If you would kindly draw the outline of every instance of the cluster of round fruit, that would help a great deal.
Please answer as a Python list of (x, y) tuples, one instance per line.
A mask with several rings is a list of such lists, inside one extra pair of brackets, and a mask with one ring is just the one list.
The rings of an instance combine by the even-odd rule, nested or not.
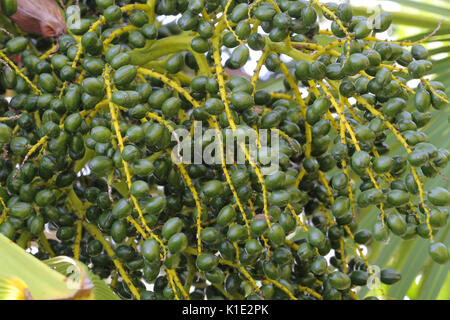
[[(55, 46), (43, 39), (19, 36), (3, 40), (0, 56), (3, 66), (0, 78), (1, 91), (12, 99), (0, 98), (0, 144), (3, 154), (0, 160), (1, 233), (25, 247), (32, 241), (38, 243), (37, 257), (44, 259), (54, 255), (67, 255), (86, 263), (101, 279), (111, 278), (111, 287), (123, 298), (164, 299), (356, 299), (355, 288), (365, 286), (374, 269), (364, 255), (361, 245), (370, 247), (371, 241), (388, 241), (390, 234), (406, 239), (419, 236), (430, 240), (429, 254), (436, 263), (448, 262), (448, 248), (433, 238), (439, 228), (446, 228), (450, 193), (442, 186), (424, 190), (424, 180), (435, 176), (448, 164), (449, 151), (435, 147), (421, 129), (431, 120), (431, 109), (443, 109), (448, 103), (443, 84), (423, 78), (432, 70), (427, 51), (420, 43), (381, 41), (375, 35), (390, 28), (392, 16), (382, 12), (374, 21), (362, 16), (354, 16), (351, 5), (302, 0), (254, 1), (230, 0), (159, 0), (140, 1), (88, 0), (80, 2), (81, 19), (67, 26), (67, 34), (60, 36)], [(198, 122), (218, 135), (200, 140), (203, 148), (219, 143), (219, 163), (183, 164), (170, 157), (178, 142), (171, 136), (176, 129), (191, 131)], [(258, 148), (258, 161), (249, 156), (249, 145), (237, 139), (240, 131), (266, 129), (280, 134), (277, 172), (263, 176), (264, 162), (275, 145)], [(225, 162), (223, 147), (226, 129), (233, 130), (236, 147), (247, 157), (245, 163)], [(275, 92), (259, 88), (259, 73), (263, 66), (283, 79), (283, 88)], [(361, 209), (371, 207), (378, 216), (372, 230), (358, 228)], [(250, 50), (261, 55), (254, 73), (247, 78), (234, 74), (250, 61)], [(381, 283), (392, 284), (401, 279), (400, 273), (391, 269), (381, 269)], [(392, 155), (388, 141), (398, 140), (403, 150)], [(331, 31), (319, 29), (321, 19), (332, 20)], [(327, 35), (330, 43), (320, 46), (316, 36)], [(407, 86), (408, 79), (420, 79), (416, 88)], [(165, 16), (178, 16), (175, 22), (163, 23)], [(279, 55), (291, 56), (292, 61), (285, 64)], [(57, 240), (46, 239), (54, 230)]]

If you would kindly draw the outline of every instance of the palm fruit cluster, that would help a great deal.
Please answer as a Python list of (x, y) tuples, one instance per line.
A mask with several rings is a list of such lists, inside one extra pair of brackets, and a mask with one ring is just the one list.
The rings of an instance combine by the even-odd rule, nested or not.
[[(52, 42), (35, 36), (3, 36), (0, 54), (2, 64), (0, 112), (0, 165), (1, 233), (26, 248), (32, 243), (38, 245), (36, 256), (42, 259), (63, 254), (81, 260), (125, 299), (355, 299), (358, 288), (365, 287), (375, 268), (366, 258), (362, 247), (397, 236), (405, 240), (420, 237), (429, 242), (429, 254), (436, 263), (448, 262), (448, 247), (434, 238), (439, 228), (447, 228), (450, 194), (445, 187), (424, 188), (427, 179), (443, 179), (438, 175), (447, 164), (450, 152), (432, 144), (422, 130), (431, 119), (432, 109), (443, 110), (449, 102), (442, 83), (426, 80), (432, 66), (422, 40), (414, 43), (379, 40), (376, 36), (391, 27), (392, 15), (381, 12), (374, 21), (354, 15), (351, 5), (301, 0), (151, 0), (147, 1), (107, 0), (79, 0), (81, 20)], [(219, 133), (216, 137), (200, 141), (204, 148), (225, 136), (224, 130), (268, 129), (279, 133), (279, 170), (264, 177), (260, 160), (270, 152), (271, 145), (258, 149), (258, 162), (247, 157), (245, 163), (187, 164), (175, 162), (169, 153), (179, 143), (172, 138), (172, 131), (183, 128), (189, 131), (198, 123)], [(283, 77), (283, 88), (276, 91), (260, 89), (259, 73), (264, 66), (275, 77)], [(398, 271), (385, 268), (378, 275), (382, 283), (390, 285), (402, 279)], [(250, 53), (260, 55), (255, 72), (248, 77), (236, 75), (250, 60)], [(358, 227), (360, 213), (368, 207), (376, 222), (368, 230)], [(319, 34), (331, 38), (326, 46), (317, 42)], [(331, 30), (321, 29), (322, 21), (331, 21)], [(401, 151), (391, 152), (391, 144), (398, 143)], [(249, 147), (244, 143), (236, 147), (243, 152)], [(281, 55), (292, 58), (288, 63)]]

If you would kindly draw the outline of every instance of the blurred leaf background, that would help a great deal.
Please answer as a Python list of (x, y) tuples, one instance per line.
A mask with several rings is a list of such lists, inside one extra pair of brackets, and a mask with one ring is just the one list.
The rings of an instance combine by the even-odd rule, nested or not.
[[(398, 299), (450, 299), (450, 264), (438, 265), (431, 260), (428, 255), (429, 240), (418, 237), (412, 240), (402, 241), (399, 237), (391, 235), (390, 241), (386, 243), (373, 243), (368, 254), (369, 260), (379, 266), (392, 268), (401, 272), (403, 278), (396, 285), (383, 287), (388, 297)], [(372, 8), (377, 5), (381, 5), (384, 11), (392, 12), (394, 25), (390, 39), (416, 41), (422, 39), (432, 32), (440, 24), (440, 29), (424, 44), (429, 50), (431, 59), (434, 65), (432, 79), (443, 82), (447, 89), (447, 94), (450, 94), (450, 1), (436, 0), (394, 0), (390, 1), (367, 1), (367, 7)], [(431, 140), (437, 147), (450, 149), (450, 128), (448, 120), (450, 114), (449, 105), (445, 110), (433, 112), (433, 118), (424, 130)], [(375, 222), (376, 214), (373, 210), (361, 214), (361, 228), (369, 228)], [(450, 245), (450, 228), (447, 224), (446, 229), (441, 229), (435, 236), (435, 240)], [(448, 189), (448, 183), (438, 175), (434, 179), (425, 185), (426, 189), (437, 185)], [(398, 143), (393, 138), (390, 142), (392, 146), (392, 152), (403, 151)], [(357, 7), (355, 14), (363, 15), (372, 14), (367, 8)], [(442, 172), (446, 177), (450, 177), (450, 169), (449, 166)], [(353, 1), (354, 6), (360, 6), (362, 1)], [(365, 291), (361, 291), (359, 296), (364, 296)]]
[[(405, 40), (418, 41), (434, 33), (423, 45), (428, 49), (430, 54), (429, 58), (433, 63), (433, 73), (426, 78), (439, 81), (445, 84), (447, 95), (450, 95), (450, 1), (446, 0), (367, 0), (363, 2), (364, 8), (361, 0), (354, 0), (350, 2), (354, 8), (354, 15), (372, 16), (377, 12), (376, 8), (389, 12), (393, 15), (393, 23), (391, 29), (382, 34), (377, 34), (377, 38), (396, 41)], [(400, 272), (403, 278), (397, 283), (391, 286), (381, 285), (385, 299), (403, 299), (450, 300), (450, 264), (442, 265), (435, 263), (429, 258), (428, 251), (430, 240), (421, 238), (417, 236), (410, 240), (404, 240), (392, 234), (388, 243), (372, 242), (367, 255), (369, 262), (383, 268), (391, 268)], [(429, 139), (436, 147), (450, 149), (450, 105), (443, 110), (432, 110), (432, 119), (422, 130), (428, 135)], [(377, 210), (373, 209), (359, 209), (358, 216), (360, 228), (370, 230), (377, 219)], [(261, 88), (272, 90), (280, 90), (283, 86), (283, 78), (269, 78), (261, 84)], [(448, 184), (440, 175), (436, 176), (425, 183), (425, 190), (438, 186), (448, 189)], [(450, 246), (450, 225), (434, 234), (436, 240)], [(405, 151), (395, 138), (390, 137), (386, 141), (391, 147), (391, 155), (400, 154), (404, 155)], [(319, 44), (325, 45), (331, 41), (327, 36), (320, 36), (318, 40)], [(367, 289), (363, 289), (357, 293), (361, 299), (369, 294)], [(450, 179), (450, 165), (440, 172)], [(416, 109), (410, 101), (407, 111), (411, 112)], [(409, 80), (408, 76), (395, 72), (396, 77), (404, 77)], [(295, 61), (289, 61), (286, 65), (293, 67)], [(323, 27), (327, 28), (327, 21), (323, 21)], [(411, 82), (413, 89), (418, 83)], [(296, 237), (303, 237), (299, 233)], [(345, 2), (334, 0), (338, 3)], [(323, 0), (324, 4), (329, 1)]]

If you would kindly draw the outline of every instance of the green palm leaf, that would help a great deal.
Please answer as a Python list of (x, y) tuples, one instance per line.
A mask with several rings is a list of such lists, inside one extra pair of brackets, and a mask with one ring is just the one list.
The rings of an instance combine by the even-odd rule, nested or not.
[(41, 261), (28, 253), (16, 244), (0, 234), (0, 255), (2, 259), (0, 266), (0, 299), (39, 299), (37, 300), (78, 299), (117, 300), (118, 298), (100, 278), (92, 273), (85, 265), (68, 257), (58, 257), (50, 259), (46, 261)]
[(423, 1), (401, 0), (394, 0), (394, 2), (398, 3), (404, 6), (415, 9), (425, 12), (436, 14), (444, 17), (447, 18), (450, 16), (450, 9), (446, 8), (441, 5), (434, 5)]

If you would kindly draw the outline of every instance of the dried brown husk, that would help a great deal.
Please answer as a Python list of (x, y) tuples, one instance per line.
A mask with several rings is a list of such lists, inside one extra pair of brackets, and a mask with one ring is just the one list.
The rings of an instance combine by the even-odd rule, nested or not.
[(17, 0), (18, 4), (17, 12), (13, 15), (10, 18), (24, 31), (31, 34), (41, 35), (45, 37), (58, 37), (66, 32), (65, 22), (61, 12), (61, 10), (54, 0)]

